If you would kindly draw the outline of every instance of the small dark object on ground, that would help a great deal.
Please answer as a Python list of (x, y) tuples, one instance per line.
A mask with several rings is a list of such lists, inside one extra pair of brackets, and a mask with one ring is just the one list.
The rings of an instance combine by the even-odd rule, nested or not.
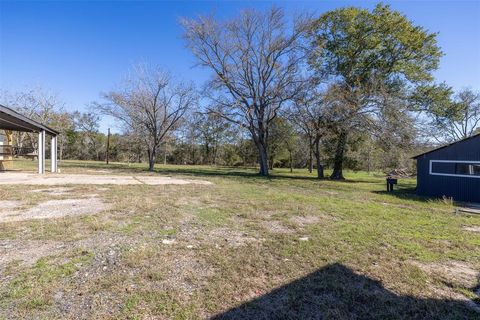
[(386, 180), (387, 184), (387, 190), (388, 192), (392, 192), (393, 190), (393, 185), (394, 185), (398, 184), (398, 180), (394, 178), (389, 177), (388, 176)]

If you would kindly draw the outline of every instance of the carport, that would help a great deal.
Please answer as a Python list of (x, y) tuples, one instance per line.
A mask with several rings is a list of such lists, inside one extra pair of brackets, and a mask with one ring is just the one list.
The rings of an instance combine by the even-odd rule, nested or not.
[[(57, 157), (57, 137), (59, 132), (44, 125), (38, 122), (28, 118), (9, 108), (2, 105), (0, 105), (0, 129), (3, 130), (38, 133), (38, 174), (45, 174), (45, 151), (46, 135), (51, 136), (51, 172), (58, 172)], [(3, 145), (3, 150), (2, 155), (13, 155), (13, 145)]]

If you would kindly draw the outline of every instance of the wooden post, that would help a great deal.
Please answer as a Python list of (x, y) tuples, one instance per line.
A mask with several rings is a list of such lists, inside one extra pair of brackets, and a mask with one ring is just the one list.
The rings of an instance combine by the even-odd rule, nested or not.
[(108, 128), (107, 140), (106, 153), (106, 164), (109, 164), (109, 153), (110, 137), (110, 128)]

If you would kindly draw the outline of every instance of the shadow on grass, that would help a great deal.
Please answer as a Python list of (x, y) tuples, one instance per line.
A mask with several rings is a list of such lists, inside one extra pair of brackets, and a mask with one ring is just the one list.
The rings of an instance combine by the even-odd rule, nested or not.
[(300, 279), (278, 288), (266, 294), (211, 318), (215, 320), (224, 319), (473, 319), (478, 318), (480, 314), (462, 301), (442, 299), (426, 299), (399, 295), (383, 287), (380, 282), (355, 273), (348, 268), (340, 264), (331, 264)]
[(387, 190), (377, 191), (371, 191), (376, 194), (394, 197), (404, 200), (408, 200), (422, 202), (428, 202), (433, 200), (434, 199), (428, 197), (422, 196), (416, 194), (415, 188), (411, 187), (402, 187), (404, 188), (399, 188), (391, 192), (385, 191)]
[(315, 176), (305, 176), (292, 174), (276, 173), (273, 169), (268, 177), (260, 176), (255, 169), (247, 168), (237, 169), (230, 167), (212, 167), (207, 169), (194, 167), (190, 169), (182, 168), (169, 169), (167, 168), (158, 168), (154, 171), (160, 174), (179, 174), (200, 177), (218, 176), (229, 177), (254, 178), (267, 180), (286, 179), (296, 180), (317, 181), (332, 181), (350, 183), (378, 183), (378, 181), (364, 180), (361, 179), (357, 180), (352, 179), (340, 180), (330, 180), (328, 177), (320, 179)]
[(247, 169), (248, 168), (238, 170), (230, 167), (215, 167), (207, 168), (199, 167), (197, 168), (177, 168), (173, 169), (167, 168), (156, 168), (155, 172), (162, 174), (178, 174), (204, 177), (209, 176), (221, 176), (244, 177), (251, 177), (264, 178), (255, 171)]
[[(271, 169), (271, 175), (267, 177), (260, 176), (256, 168), (248, 167), (236, 167), (214, 166), (209, 167), (192, 165), (187, 167), (181, 165), (176, 166), (162, 167), (161, 165), (155, 167), (154, 173), (166, 175), (172, 175), (176, 174), (197, 177), (225, 177), (254, 178), (260, 180), (266, 180), (287, 179), (303, 181), (332, 181), (348, 183), (379, 183), (379, 180), (360, 179), (331, 180), (327, 177), (319, 179), (314, 175), (308, 176), (297, 173), (287, 174), (289, 173), (278, 173)], [(108, 165), (104, 163), (63, 162), (61, 167), (70, 168), (107, 169), (125, 173), (130, 172), (144, 173), (149, 171), (147, 165), (139, 167), (137, 163), (130, 166), (126, 164), (112, 163)]]

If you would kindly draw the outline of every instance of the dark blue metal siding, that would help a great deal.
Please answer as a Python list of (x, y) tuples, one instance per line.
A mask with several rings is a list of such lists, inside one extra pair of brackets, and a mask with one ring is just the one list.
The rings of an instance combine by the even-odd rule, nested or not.
[(417, 194), (426, 196), (439, 197), (445, 196), (450, 197), (457, 201), (480, 202), (480, 178), (459, 177), (431, 175), (429, 175), (429, 164), (430, 160), (449, 160), (472, 161), (480, 161), (480, 135), (476, 137), (462, 141), (444, 148), (422, 155), (417, 158)]

